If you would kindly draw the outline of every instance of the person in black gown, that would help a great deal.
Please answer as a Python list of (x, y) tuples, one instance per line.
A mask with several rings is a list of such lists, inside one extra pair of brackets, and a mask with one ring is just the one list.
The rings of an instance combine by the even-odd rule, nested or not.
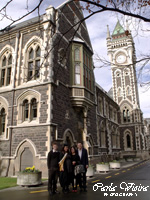
[(72, 184), (72, 192), (77, 192), (77, 185), (79, 181), (79, 175), (77, 174), (76, 176), (74, 172), (75, 166), (80, 164), (80, 158), (74, 146), (72, 146), (70, 150), (71, 155), (72, 169), (72, 177), (71, 175), (72, 182), (71, 180)]
[(64, 144), (62, 151), (60, 154), (60, 162), (64, 157), (65, 155), (65, 159), (64, 159), (62, 168), (60, 172), (60, 178), (59, 176), (60, 182), (60, 184), (62, 188), (62, 190), (64, 193), (68, 193), (69, 191), (69, 186), (71, 182), (72, 166), (71, 161), (71, 157), (69, 153), (69, 149), (67, 144)]

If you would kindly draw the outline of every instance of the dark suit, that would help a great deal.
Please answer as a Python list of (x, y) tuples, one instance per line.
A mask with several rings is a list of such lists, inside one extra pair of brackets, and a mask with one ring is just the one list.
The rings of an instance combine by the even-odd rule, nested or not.
[(49, 152), (48, 155), (47, 159), (48, 173), (48, 191), (50, 191), (55, 192), (57, 188), (57, 182), (59, 170), (59, 166), (58, 161), (59, 163), (59, 157), (60, 153), (58, 152), (53, 152), (53, 150)]
[[(80, 160), (80, 162), (83, 166), (84, 164), (85, 172), (86, 173), (82, 173), (82, 176), (80, 173), (80, 179), (79, 184), (80, 188), (86, 189), (86, 174), (87, 170), (86, 165), (90, 164), (88, 162), (88, 157), (87, 150), (84, 148), (82, 148), (82, 152)], [(78, 153), (78, 154), (80, 158), (79, 151)]]

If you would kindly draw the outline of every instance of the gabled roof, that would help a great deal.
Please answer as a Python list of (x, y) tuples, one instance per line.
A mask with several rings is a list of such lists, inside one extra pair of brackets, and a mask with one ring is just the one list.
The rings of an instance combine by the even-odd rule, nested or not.
[(118, 21), (113, 32), (112, 36), (121, 34), (125, 32), (124, 28), (122, 27), (119, 21), (118, 19)]
[(43, 19), (43, 15), (41, 15), (36, 17), (20, 22), (21, 23), (17, 23), (11, 26), (5, 30), (3, 31), (4, 30), (0, 30), (0, 35), (3, 34), (7, 33), (7, 31), (12, 31), (25, 27), (39, 22)]

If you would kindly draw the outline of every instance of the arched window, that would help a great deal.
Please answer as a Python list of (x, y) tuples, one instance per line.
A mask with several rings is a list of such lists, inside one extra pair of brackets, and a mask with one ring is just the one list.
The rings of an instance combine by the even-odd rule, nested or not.
[(24, 121), (27, 121), (29, 117), (29, 105), (28, 100), (25, 99), (23, 103), (24, 115)]
[(11, 75), (12, 61), (12, 55), (7, 53), (8, 55), (6, 56), (5, 54), (3, 58), (2, 57), (2, 62), (0, 67), (1, 81), (1, 86), (8, 86), (10, 83), (11, 79)]
[(131, 91), (129, 86), (128, 85), (126, 92), (127, 92), (127, 96), (130, 95), (131, 95)]
[(76, 48), (74, 52), (75, 52), (75, 56), (74, 54), (75, 58), (75, 61), (80, 61), (80, 49), (78, 48)]
[(120, 77), (121, 75), (121, 71), (119, 70), (117, 70), (114, 72), (116, 77)]
[(0, 135), (3, 135), (5, 132), (6, 123), (5, 125), (6, 122), (6, 115), (5, 110), (3, 107), (0, 112)]
[(35, 98), (34, 97), (31, 101), (31, 120), (38, 118), (37, 117), (37, 102)]
[(126, 139), (127, 144), (127, 148), (131, 148), (131, 141), (130, 136), (131, 135), (127, 134)]
[(35, 49), (31, 48), (28, 53), (28, 81), (37, 79), (38, 78), (39, 78), (40, 67), (41, 51), (40, 47), (38, 45)]
[(118, 88), (118, 97), (121, 97), (122, 93), (122, 92), (121, 88)]
[(130, 122), (130, 112), (128, 108), (126, 107), (124, 107), (123, 112), (123, 122)]

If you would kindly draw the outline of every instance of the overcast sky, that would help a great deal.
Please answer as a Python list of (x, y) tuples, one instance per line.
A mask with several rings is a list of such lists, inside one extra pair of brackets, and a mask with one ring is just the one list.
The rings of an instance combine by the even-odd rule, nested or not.
[[(118, 19), (119, 19), (123, 26), (122, 16), (106, 12), (104, 13), (98, 14), (92, 17), (86, 21), (94, 52), (100, 54), (98, 55), (105, 57), (107, 60), (107, 52), (106, 39), (107, 25), (109, 25), (110, 30), (111, 34), (116, 24)], [(133, 29), (138, 26), (136, 24), (133, 28), (133, 19), (131, 22), (131, 18), (128, 18), (130, 26), (130, 29), (132, 29), (132, 34), (134, 38), (135, 44), (136, 54), (138, 58), (141, 54), (145, 54), (149, 53), (150, 55), (150, 31), (142, 31), (140, 30), (144, 30), (148, 28), (150, 29), (150, 23), (142, 23), (139, 27), (138, 35), (137, 36), (137, 32)], [(13, 0), (13, 1), (7, 9), (7, 15), (11, 16), (14, 20), (15, 19), (21, 16), (26, 13), (27, 9), (30, 10), (30, 8), (36, 5), (39, 1), (40, 0), (32, 0), (28, 1), (24, 0)], [(95, 71), (95, 77), (97, 82), (107, 91), (112, 87), (112, 82), (110, 66), (106, 68), (96, 68)], [(143, 116), (146, 117), (150, 117), (150, 89), (148, 90), (145, 88), (139, 86), (139, 93), (141, 109), (143, 112)], [(54, 6), (55, 8), (64, 2), (64, 0), (44, 0), (40, 8), (40, 13), (42, 14), (44, 13), (46, 8), (50, 5)], [(0, 26), (2, 28), (7, 25), (10, 21), (5, 18), (2, 21), (1, 19), (4, 16), (0, 15)], [(148, 69), (145, 69), (145, 73), (143, 75), (143, 79), (148, 80), (150, 79), (149, 73)], [(5, 5), (8, 0), (2, 0), (4, 1), (0, 1), (0, 9)], [(26, 19), (31, 18), (37, 15), (37, 11), (31, 15), (26, 18)], [(96, 67), (98, 67), (100, 63), (95, 63)], [(28, 8), (26, 2), (29, 2), (29, 6)]]

